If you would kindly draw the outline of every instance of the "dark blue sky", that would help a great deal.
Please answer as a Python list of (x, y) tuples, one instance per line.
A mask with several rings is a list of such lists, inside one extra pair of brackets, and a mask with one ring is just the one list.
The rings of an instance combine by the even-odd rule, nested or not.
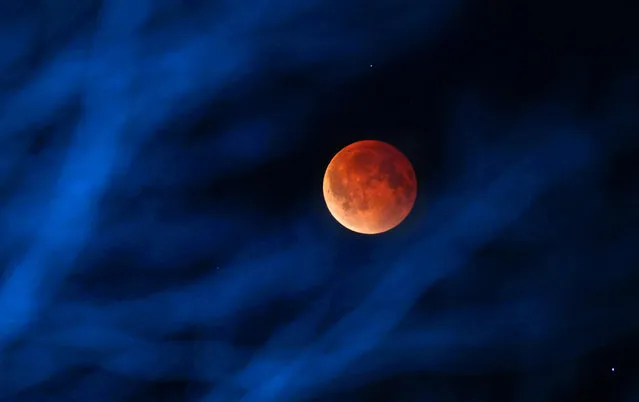
[[(639, 59), (633, 15), (619, 1), (593, 7), (589, 3), (438, 0), (302, 1), (113, 0), (76, 2), (57, 0), (0, 4), (0, 401), (195, 401), (202, 402), (517, 401), (637, 401), (639, 277), (639, 164)], [(412, 212), (398, 228), (377, 236), (358, 235), (342, 227), (330, 216), (322, 196), (322, 177), (330, 159), (344, 146), (361, 139), (379, 139), (395, 145), (413, 162), (418, 180), (418, 199)]]

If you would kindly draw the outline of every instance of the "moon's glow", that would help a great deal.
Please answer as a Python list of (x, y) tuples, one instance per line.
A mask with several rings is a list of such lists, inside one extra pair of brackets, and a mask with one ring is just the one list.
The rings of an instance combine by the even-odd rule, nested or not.
[(415, 174), (411, 163), (399, 150), (384, 142), (372, 140), (364, 140), (348, 145), (335, 155), (327, 167), (323, 182), (323, 193), (329, 211), (340, 224), (353, 231), (365, 234), (377, 234), (390, 230), (402, 222), (410, 212), (415, 202), (417, 187)]

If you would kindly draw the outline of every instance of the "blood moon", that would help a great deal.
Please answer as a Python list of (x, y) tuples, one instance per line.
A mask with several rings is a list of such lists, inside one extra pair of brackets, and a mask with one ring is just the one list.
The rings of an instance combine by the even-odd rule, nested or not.
[(409, 160), (398, 149), (382, 141), (370, 140), (362, 140), (346, 146), (333, 157), (326, 170), (323, 181), (323, 192), (327, 207), (334, 218), (345, 227), (355, 232), (366, 234), (378, 234), (389, 230), (397, 226), (408, 216), (416, 200), (417, 184), (414, 170)]

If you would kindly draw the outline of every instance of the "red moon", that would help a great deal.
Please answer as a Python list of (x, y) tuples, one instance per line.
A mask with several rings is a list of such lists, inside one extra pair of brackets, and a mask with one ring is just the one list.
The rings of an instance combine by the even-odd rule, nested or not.
[(377, 234), (385, 232), (397, 226), (408, 216), (416, 200), (417, 184), (414, 170), (409, 160), (398, 149), (384, 142), (373, 140), (364, 140), (350, 144), (337, 153), (330, 162), (326, 170), (323, 181), (323, 192), (326, 204), (333, 217), (346, 228), (358, 233), (367, 234)]

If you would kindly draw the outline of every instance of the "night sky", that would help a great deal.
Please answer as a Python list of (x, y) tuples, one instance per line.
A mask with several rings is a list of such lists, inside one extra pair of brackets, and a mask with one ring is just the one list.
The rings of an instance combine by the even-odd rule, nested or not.
[[(639, 396), (639, 31), (631, 2), (408, 0), (102, 0), (1, 1), (0, 7), (0, 402), (166, 402), (384, 402), (638, 402)], [(361, 235), (344, 228), (329, 213), (322, 194), (322, 179), (330, 159), (344, 146), (368, 138), (392, 143), (411, 160), (418, 180), (418, 196), (412, 212), (397, 228), (378, 235)]]

